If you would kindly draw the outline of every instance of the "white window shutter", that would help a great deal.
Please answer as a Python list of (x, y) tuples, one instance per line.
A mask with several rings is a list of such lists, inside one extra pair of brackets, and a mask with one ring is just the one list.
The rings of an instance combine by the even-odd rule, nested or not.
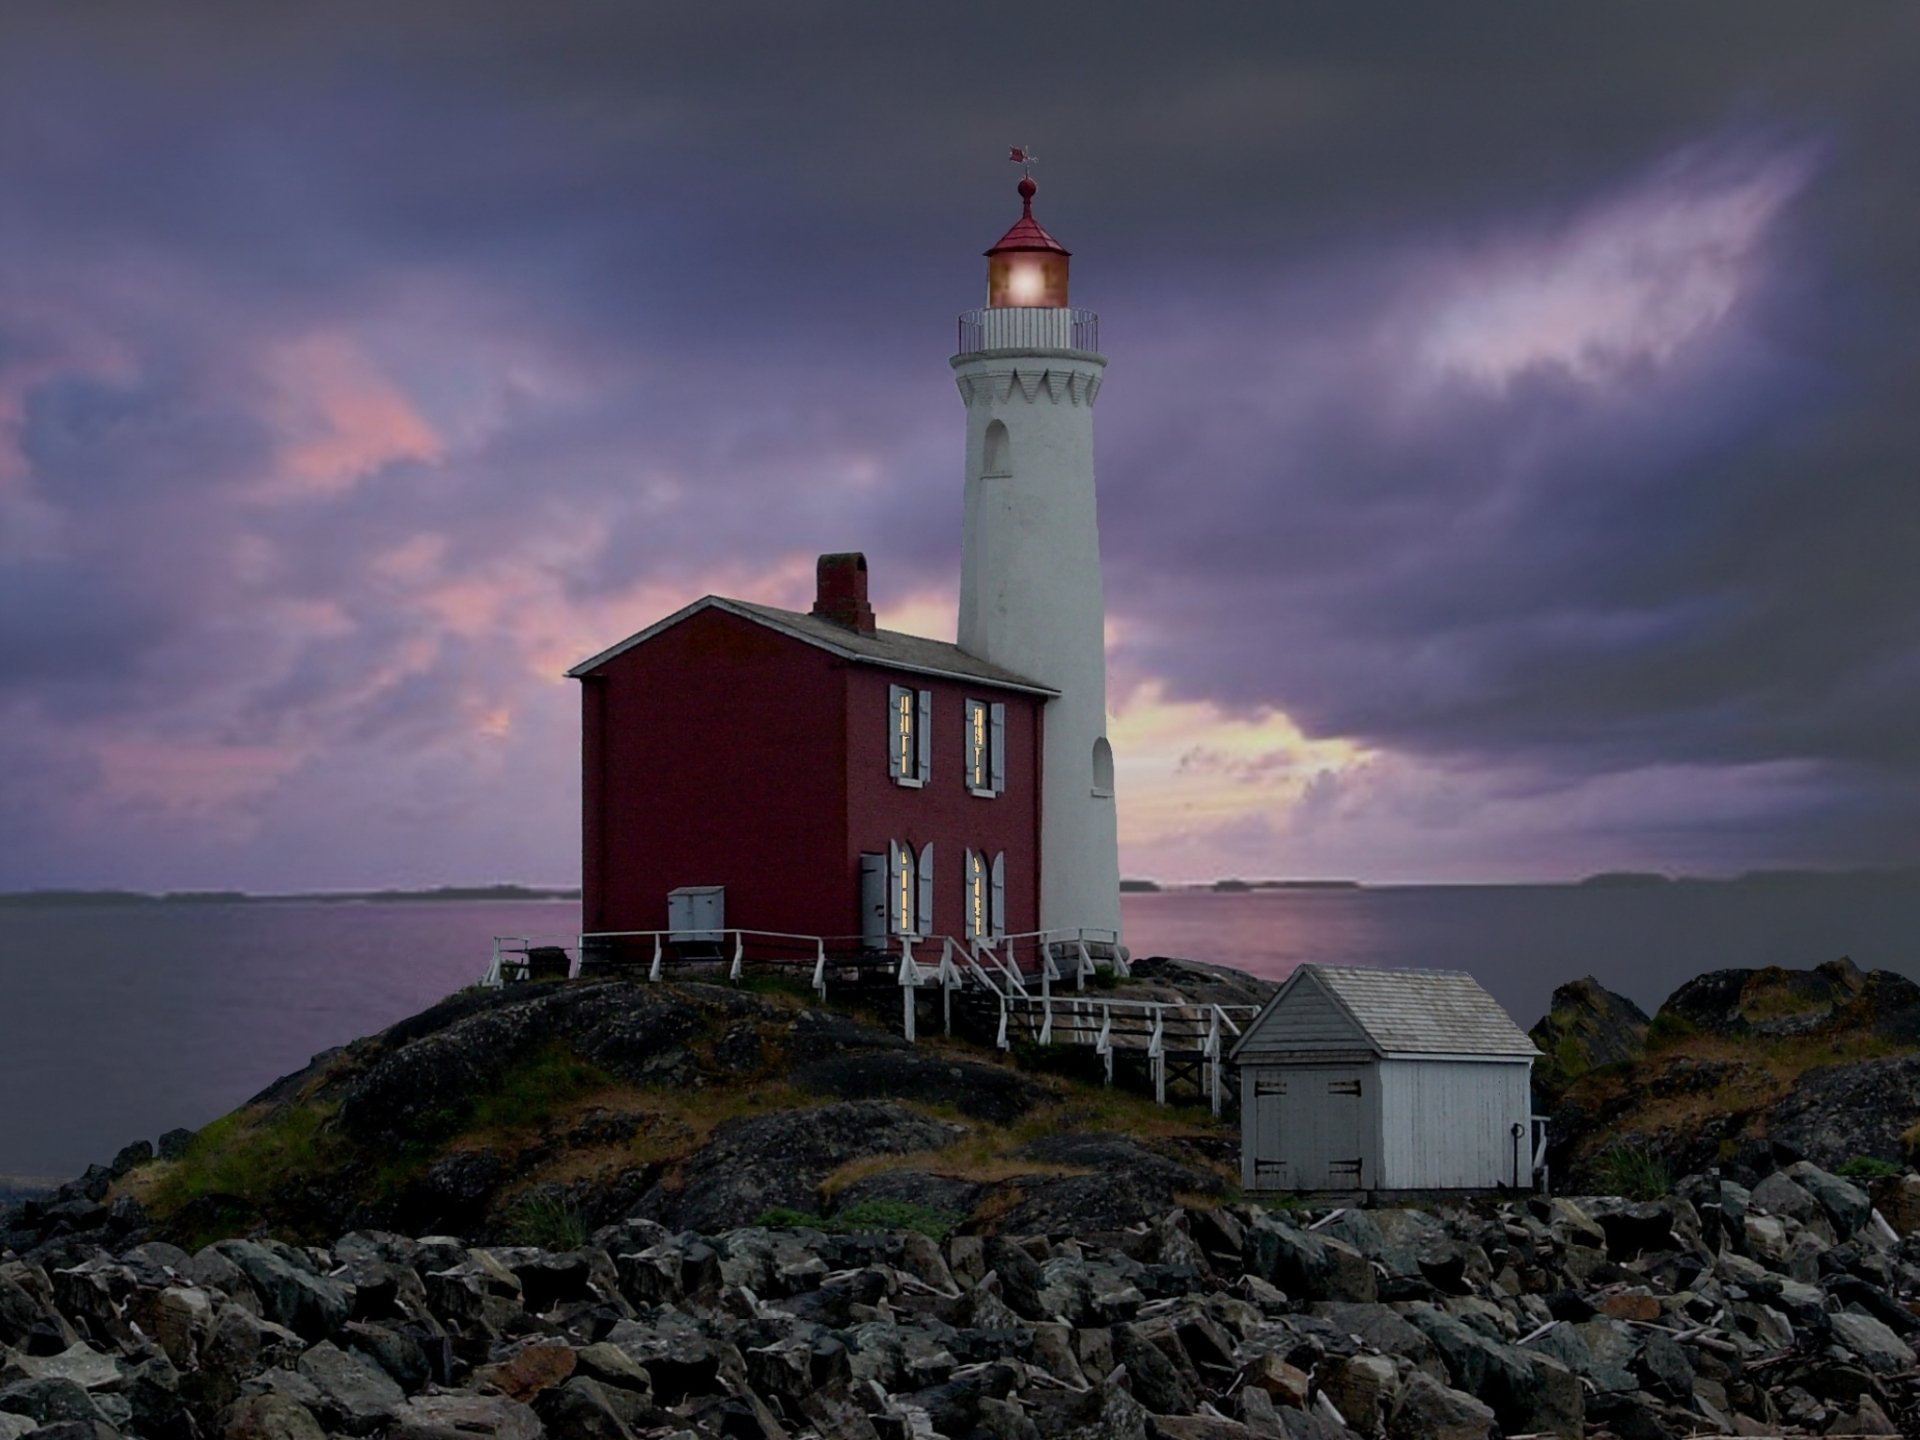
[(974, 758), (973, 747), (975, 716), (981, 705), (978, 701), (966, 700), (963, 709), (963, 750), (962, 761), (964, 782), (971, 789), (974, 785)]
[(934, 846), (931, 840), (921, 848), (918, 859), (917, 876), (917, 931), (923, 937), (931, 935), (934, 907), (933, 872)]
[(932, 691), (923, 690), (918, 692), (917, 730), (918, 748), (918, 779), (925, 784), (930, 778), (932, 715)]
[(900, 701), (912, 693), (905, 687), (895, 685), (889, 687), (887, 725), (886, 729), (889, 776), (897, 781), (906, 777), (902, 765), (902, 751), (899, 734)]
[(997, 937), (1006, 934), (1004, 851), (994, 856), (991, 869), (991, 921), (993, 933)]
[(963, 926), (965, 938), (975, 940), (979, 938), (979, 930), (975, 920), (975, 884), (977, 857), (969, 848), (964, 854), (963, 875)]
[(991, 788), (997, 795), (1005, 791), (1005, 747), (1004, 740), (1006, 709), (1005, 704), (996, 702), (990, 708), (990, 762)]
[(902, 873), (902, 847), (895, 841), (889, 840), (888, 845), (888, 881), (887, 904), (888, 928), (890, 933), (900, 933), (903, 922), (899, 907)]

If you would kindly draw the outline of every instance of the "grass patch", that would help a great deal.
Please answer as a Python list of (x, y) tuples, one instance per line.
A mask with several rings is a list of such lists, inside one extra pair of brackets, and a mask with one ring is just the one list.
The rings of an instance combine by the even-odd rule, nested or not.
[(589, 1228), (585, 1216), (570, 1202), (552, 1195), (532, 1195), (521, 1200), (507, 1213), (507, 1230), (515, 1243), (556, 1251), (572, 1251), (583, 1247), (588, 1242)]
[(746, 971), (735, 985), (736, 989), (764, 997), (792, 999), (809, 1006), (820, 1005), (820, 998), (811, 986), (811, 964), (805, 966), (805, 975), (763, 971), (759, 972)]
[(332, 1148), (324, 1131), (334, 1107), (308, 1104), (276, 1111), (250, 1107), (219, 1118), (197, 1132), (180, 1160), (144, 1168), (138, 1175), (146, 1181), (137, 1191), (143, 1204), (154, 1214), (168, 1215), (191, 1201), (206, 1196), (234, 1196), (260, 1207), (287, 1175), (309, 1173), (326, 1163)]
[(1836, 1167), (1834, 1173), (1844, 1178), (1859, 1180), (1868, 1180), (1899, 1177), (1905, 1173), (1902, 1166), (1875, 1157), (1854, 1155)]
[(459, 1128), (472, 1132), (514, 1132), (541, 1128), (551, 1123), (557, 1114), (585, 1097), (617, 1086), (613, 1076), (557, 1044), (541, 1049), (510, 1068), (497, 1085), (471, 1102)]
[(1816, 1014), (1832, 1014), (1833, 1002), (1795, 991), (1784, 972), (1763, 972), (1744, 989), (1739, 1005), (1739, 1013), (1750, 1021), (1782, 1020)]
[(1671, 1193), (1673, 1180), (1669, 1166), (1644, 1145), (1617, 1143), (1598, 1155), (1591, 1164), (1591, 1174), (1602, 1192), (1638, 1201), (1659, 1199)]
[(1646, 1047), (1649, 1051), (1671, 1048), (1680, 1042), (1697, 1036), (1701, 1033), (1694, 1023), (1672, 1012), (1662, 1011), (1655, 1015), (1649, 1025), (1646, 1038)]

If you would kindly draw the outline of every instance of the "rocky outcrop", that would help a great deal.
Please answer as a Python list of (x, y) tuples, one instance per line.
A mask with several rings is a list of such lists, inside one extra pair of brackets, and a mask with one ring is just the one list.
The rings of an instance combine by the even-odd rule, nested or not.
[[(385, 1440), (687, 1437), (1151, 1440), (1425, 1440), (1436, 1437), (1913, 1433), (1919, 1420), (1920, 1236), (1899, 1237), (1856, 1186), (1803, 1161), (1749, 1189), (1714, 1173), (1687, 1177), (1662, 1200), (1536, 1198), (1439, 1210), (1276, 1212), (1244, 1204), (1172, 1205), (1141, 1224), (933, 1239), (908, 1231), (674, 1227), (630, 1217), (559, 1251), (360, 1231), (318, 1248), (230, 1239), (191, 1254), (164, 1244), (74, 1250), (51, 1266), (0, 1254), (0, 1436), (53, 1440), (375, 1437)], [(729, 1141), (818, 1168), (858, 1129), (915, 1143), (889, 1107), (848, 1101), (816, 1137), (735, 1128)], [(1171, 1188), (1194, 1178), (1121, 1136), (1060, 1137), (1041, 1152), (1131, 1165)]]
[(1606, 989), (1591, 975), (1556, 988), (1549, 1012), (1528, 1033), (1542, 1053), (1533, 1070), (1534, 1091), (1546, 1108), (1557, 1103), (1573, 1080), (1596, 1068), (1633, 1061), (1644, 1054), (1649, 1018), (1630, 1000)]
[(1660, 1014), (1693, 1029), (1722, 1036), (1791, 1036), (1848, 1032), (1911, 1041), (1920, 1033), (1920, 987), (1902, 976), (1886, 971), (1864, 972), (1844, 957), (1805, 971), (1776, 967), (1716, 970), (1682, 984), (1661, 1007)]
[(1717, 970), (1682, 984), (1644, 1026), (1630, 1004), (1586, 981), (1556, 991), (1554, 1011), (1531, 1032), (1546, 1054), (1534, 1072), (1539, 1102), (1551, 1105), (1550, 1167), (1565, 1184), (1603, 1186), (1618, 1179), (1622, 1165), (1638, 1171), (1643, 1188), (1658, 1190), (1666, 1177), (1718, 1165), (1750, 1186), (1781, 1165), (1805, 1158), (1829, 1169), (1860, 1162), (1907, 1163), (1920, 1122), (1920, 986), (1890, 972), (1863, 972), (1843, 958), (1803, 972), (1778, 968)]
[(1278, 983), (1231, 967), (1162, 956), (1151, 956), (1133, 960), (1130, 967), (1135, 986), (1129, 988), (1129, 997), (1187, 1000), (1201, 1004), (1261, 1006), (1279, 989)]
[(747, 1224), (775, 1207), (813, 1213), (819, 1204), (818, 1186), (831, 1172), (853, 1160), (879, 1155), (938, 1150), (966, 1134), (962, 1126), (932, 1120), (897, 1104), (862, 1100), (742, 1119), (724, 1124), (681, 1170), (674, 1183), (657, 1185), (641, 1198), (635, 1214), (680, 1228), (719, 1230)]

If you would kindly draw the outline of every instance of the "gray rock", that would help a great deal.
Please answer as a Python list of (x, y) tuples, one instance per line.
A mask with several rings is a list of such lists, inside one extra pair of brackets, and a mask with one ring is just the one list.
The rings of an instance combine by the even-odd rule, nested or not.
[(418, 1396), (395, 1408), (385, 1440), (540, 1440), (544, 1433), (541, 1420), (530, 1407), (503, 1397), (456, 1393)]
[(1835, 1342), (1857, 1357), (1872, 1371), (1890, 1373), (1912, 1369), (1915, 1361), (1914, 1350), (1883, 1323), (1867, 1315), (1843, 1311), (1831, 1315), (1830, 1322)]
[(1161, 1348), (1134, 1326), (1124, 1325), (1112, 1329), (1114, 1359), (1127, 1370), (1132, 1395), (1151, 1412), (1161, 1415), (1187, 1414), (1198, 1404), (1193, 1383)]
[(1406, 1321), (1433, 1341), (1445, 1363), (1454, 1387), (1468, 1392), (1489, 1404), (1505, 1429), (1516, 1434), (1548, 1430), (1565, 1431), (1570, 1418), (1574, 1435), (1579, 1431), (1581, 1407), (1579, 1386), (1570, 1369), (1556, 1359), (1531, 1353), (1494, 1341), (1457, 1318), (1422, 1303), (1407, 1306)]
[(1472, 1396), (1444, 1386), (1423, 1372), (1415, 1371), (1402, 1389), (1387, 1423), (1387, 1435), (1393, 1440), (1486, 1440), (1495, 1432), (1494, 1410)]
[(411, 1393), (423, 1387), (431, 1378), (431, 1366), (417, 1338), (400, 1330), (367, 1322), (353, 1321), (343, 1327), (338, 1342), (351, 1352), (372, 1361), (407, 1392)]
[(1823, 1218), (1819, 1204), (1813, 1196), (1782, 1171), (1777, 1171), (1763, 1178), (1751, 1191), (1750, 1205), (1775, 1216), (1786, 1216), (1806, 1225)]
[(322, 1406), (314, 1412), (332, 1430), (341, 1430), (351, 1435), (368, 1435), (386, 1423), (393, 1411), (405, 1401), (405, 1392), (391, 1376), (360, 1354), (341, 1350), (330, 1341), (323, 1341), (309, 1349), (298, 1361), (298, 1371), (313, 1383), (322, 1396)]
[(14, 1363), (27, 1379), (68, 1379), (89, 1392), (122, 1389), (125, 1383), (125, 1377), (119, 1364), (110, 1357), (100, 1354), (84, 1344), (76, 1344), (58, 1354), (42, 1358), (21, 1355)]
[[(1629, 1392), (1639, 1388), (1632, 1367), (1640, 1346), (1633, 1333), (1623, 1322), (1604, 1317), (1597, 1317), (1569, 1328), (1585, 1349), (1588, 1359), (1584, 1369), (1571, 1354), (1556, 1355), (1603, 1392)], [(1547, 1353), (1557, 1353), (1545, 1345), (1541, 1345)]]
[(1349, 1425), (1365, 1434), (1378, 1433), (1391, 1411), (1399, 1388), (1397, 1368), (1390, 1357), (1383, 1355), (1355, 1355), (1344, 1357), (1330, 1357), (1318, 1373), (1319, 1386), (1338, 1409)]
[(18, 1381), (0, 1388), (0, 1412), (28, 1416), (42, 1425), (71, 1420), (88, 1422), (100, 1420), (102, 1416), (83, 1388), (70, 1379), (45, 1378)]
[(1148, 1440), (1148, 1415), (1142, 1405), (1123, 1385), (1097, 1384), (1085, 1392), (1036, 1391), (1029, 1397), (1031, 1417), (1041, 1434), (1051, 1440)]
[(1247, 1270), (1277, 1285), (1288, 1294), (1308, 1300), (1370, 1302), (1376, 1299), (1375, 1275), (1370, 1263), (1349, 1245), (1283, 1223), (1267, 1216), (1258, 1216), (1247, 1233)]
[(1814, 1198), (1833, 1226), (1837, 1236), (1844, 1239), (1854, 1236), (1867, 1224), (1873, 1205), (1866, 1191), (1844, 1179), (1826, 1172), (1808, 1161), (1801, 1161), (1787, 1167), (1783, 1173)]
[(576, 1376), (560, 1386), (542, 1392), (534, 1402), (533, 1410), (553, 1440), (632, 1440), (632, 1432), (619, 1414), (606, 1389), (592, 1379)]
[(270, 1392), (243, 1397), (230, 1408), (225, 1418), (223, 1429), (226, 1440), (325, 1440), (325, 1431), (307, 1408), (287, 1396)]
[(338, 1282), (312, 1273), (303, 1256), (289, 1247), (241, 1240), (218, 1241), (212, 1249), (237, 1267), (258, 1299), (263, 1317), (286, 1327), (308, 1341), (325, 1339), (349, 1318), (353, 1306), (347, 1289)]
[(38, 1421), (28, 1416), (4, 1412), (0, 1412), (0, 1440), (17, 1440), (40, 1427)]

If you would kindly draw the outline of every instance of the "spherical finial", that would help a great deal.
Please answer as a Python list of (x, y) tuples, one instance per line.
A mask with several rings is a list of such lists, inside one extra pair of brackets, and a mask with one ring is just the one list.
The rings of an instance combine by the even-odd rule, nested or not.
[(1033, 198), (1037, 192), (1037, 185), (1030, 176), (1024, 176), (1017, 188), (1024, 204), (1030, 207)]

